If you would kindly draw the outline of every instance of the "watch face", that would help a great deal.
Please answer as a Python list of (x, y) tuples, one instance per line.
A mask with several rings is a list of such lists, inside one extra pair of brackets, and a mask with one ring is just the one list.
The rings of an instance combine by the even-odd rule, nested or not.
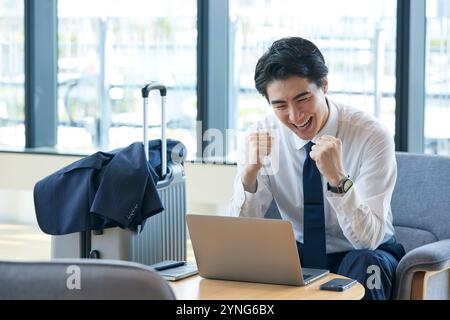
[(343, 188), (344, 190), (344, 192), (346, 192), (350, 189), (353, 184), (352, 180), (348, 179), (344, 182)]

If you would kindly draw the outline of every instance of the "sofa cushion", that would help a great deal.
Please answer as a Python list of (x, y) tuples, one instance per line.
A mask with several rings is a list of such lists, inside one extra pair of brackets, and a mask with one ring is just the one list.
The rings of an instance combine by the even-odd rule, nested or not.
[(427, 230), (423, 230), (415, 228), (405, 227), (399, 226), (395, 226), (395, 235), (397, 242), (401, 243), (404, 247), (406, 252), (408, 252), (415, 248), (420, 246), (438, 241), (437, 237)]

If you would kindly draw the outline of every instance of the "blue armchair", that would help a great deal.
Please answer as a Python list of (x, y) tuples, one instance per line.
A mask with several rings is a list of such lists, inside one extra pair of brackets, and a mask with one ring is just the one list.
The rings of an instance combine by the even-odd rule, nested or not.
[[(405, 246), (406, 254), (399, 263), (396, 274), (396, 282), (394, 295), (395, 299), (407, 300), (412, 299), (450, 299), (450, 157), (420, 154), (397, 152), (396, 156), (398, 168), (398, 176), (391, 203), (393, 215), (393, 221), (397, 241)], [(266, 218), (280, 218), (276, 205), (273, 201), (266, 214)]]

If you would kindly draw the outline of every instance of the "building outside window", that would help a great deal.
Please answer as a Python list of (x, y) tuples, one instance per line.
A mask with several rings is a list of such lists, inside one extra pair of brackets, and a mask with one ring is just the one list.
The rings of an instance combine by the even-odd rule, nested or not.
[[(299, 36), (311, 40), (321, 49), (329, 68), (329, 95), (337, 101), (361, 109), (378, 118), (387, 126), (394, 136), (395, 130), (395, 87), (396, 21), (397, 1), (387, 0), (378, 1), (358, 0), (329, 1), (325, 0), (312, 1), (300, 0), (230, 0), (230, 41), (233, 53), (231, 58), (230, 73), (232, 77), (231, 100), (231, 123), (233, 128), (242, 134), (251, 124), (272, 111), (266, 101), (259, 95), (254, 87), (254, 71), (257, 60), (276, 39), (289, 36)], [(233, 150), (229, 150), (229, 158), (234, 159)]]
[(425, 112), (425, 153), (450, 155), (450, 127), (448, 124), (450, 117), (450, 13), (450, 2), (445, 0), (427, 0), (427, 25), (426, 48), (426, 89)]
[(15, 0), (0, 0), (0, 147), (5, 149), (12, 148), (23, 148), (25, 144), (24, 113), (24, 2)]
[[(168, 136), (182, 141), (187, 145), (189, 158), (193, 158), (196, 153), (197, 81), (197, 0), (171, 0), (163, 2), (155, 0), (122, 0), (113, 2), (104, 0), (58, 0), (58, 143), (56, 150), (85, 153), (124, 146), (142, 139), (142, 104), (139, 89), (150, 80), (159, 80), (169, 85), (168, 106)], [(228, 62), (230, 78), (230, 128), (236, 131), (236, 140), (253, 123), (272, 110), (256, 91), (253, 78), (256, 61), (274, 40), (287, 36), (302, 36), (315, 42), (324, 53), (329, 68), (330, 96), (338, 101), (361, 109), (380, 119), (394, 135), (395, 129), (395, 75), (396, 15), (397, 1), (344, 0), (340, 1), (319, 0), (314, 2), (303, 0), (229, 0), (229, 30), (230, 58)], [(445, 122), (450, 116), (450, 81), (447, 70), (450, 60), (450, 4), (445, 0), (427, 0), (425, 135), (425, 153), (450, 154), (450, 131)], [(0, 0), (0, 148), (21, 148), (25, 147), (24, 112), (24, 1)], [(150, 103), (150, 138), (159, 138), (159, 99), (155, 94)], [(233, 162), (236, 142), (232, 142), (228, 160)]]
[[(105, 1), (101, 0), (58, 0), (58, 38), (59, 50), (58, 69), (58, 113), (59, 117), (58, 138), (58, 149), (62, 150), (79, 151), (85, 153), (99, 149), (103, 150), (126, 146), (135, 141), (142, 141), (142, 101), (140, 89), (152, 80), (160, 81), (169, 86), (167, 101), (167, 115), (168, 137), (180, 140), (187, 145), (188, 155), (195, 155), (196, 149), (195, 135), (196, 115), (196, 100), (197, 8), (195, 0), (170, 0), (166, 1), (148, 0)], [(159, 95), (150, 96), (150, 139), (159, 138), (161, 112)]]

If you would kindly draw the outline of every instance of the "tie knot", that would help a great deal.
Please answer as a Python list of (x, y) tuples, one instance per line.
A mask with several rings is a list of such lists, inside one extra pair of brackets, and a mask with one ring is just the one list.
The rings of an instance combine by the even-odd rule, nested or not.
[(309, 155), (309, 154), (311, 151), (312, 146), (315, 145), (311, 140), (310, 142), (308, 142), (305, 146), (305, 150), (308, 157)]

